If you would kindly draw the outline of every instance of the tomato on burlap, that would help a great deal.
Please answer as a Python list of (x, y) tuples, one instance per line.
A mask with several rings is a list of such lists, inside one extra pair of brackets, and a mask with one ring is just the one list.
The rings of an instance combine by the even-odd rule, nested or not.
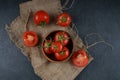
[(63, 27), (68, 27), (70, 24), (72, 20), (71, 21), (71, 16), (67, 13), (61, 13), (60, 15), (59, 13), (57, 20), (57, 24)]
[(28, 31), (24, 32), (22, 37), (23, 37), (24, 44), (28, 47), (32, 47), (37, 45), (38, 43), (38, 36), (35, 32), (31, 31)]
[(77, 51), (73, 54), (72, 59), (73, 64), (78, 67), (85, 67), (88, 63), (88, 58), (87, 53), (83, 50), (81, 49)]
[(41, 11), (37, 11), (34, 15), (34, 23), (37, 25), (44, 26), (44, 25), (49, 23), (50, 22), (50, 18), (48, 14), (48, 13), (43, 10), (39, 10)]

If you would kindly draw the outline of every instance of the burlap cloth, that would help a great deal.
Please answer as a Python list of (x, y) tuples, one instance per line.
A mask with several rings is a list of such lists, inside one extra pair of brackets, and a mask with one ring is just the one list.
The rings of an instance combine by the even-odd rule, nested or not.
[[(10, 38), (22, 52), (25, 56), (29, 58), (36, 74), (42, 78), (44, 80), (71, 80), (75, 79), (75, 77), (86, 67), (83, 67), (79, 68), (74, 66), (71, 62), (71, 60), (70, 60), (66, 62), (56, 63), (50, 62), (44, 57), (42, 52), (41, 43), (45, 36), (46, 35), (50, 32), (57, 30), (63, 30), (67, 31), (70, 35), (74, 42), (74, 51), (78, 50), (80, 48), (86, 49), (82, 41), (79, 37), (77, 38), (76, 39), (77, 34), (70, 28), (63, 28), (56, 25), (55, 22), (56, 16), (60, 13), (62, 8), (60, 4), (60, 0), (32, 0), (34, 1), (30, 1), (20, 4), (20, 16), (19, 16), (14, 20), (13, 20), (11, 24), (6, 26), (6, 29), (10, 37)], [(32, 16), (31, 16), (28, 24), (29, 30), (36, 32), (39, 35), (40, 39), (40, 44), (38, 46), (30, 48), (26, 47), (23, 43), (23, 41), (21, 37), (23, 32), (27, 31), (26, 30), (25, 26), (28, 18), (29, 10), (30, 8), (32, 12), (33, 13)], [(33, 14), (37, 11), (39, 10), (44, 10), (49, 13), (50, 17), (51, 15), (52, 22), (50, 24), (43, 27), (37, 26), (33, 23)], [(88, 54), (89, 58), (89, 63), (94, 59)]]

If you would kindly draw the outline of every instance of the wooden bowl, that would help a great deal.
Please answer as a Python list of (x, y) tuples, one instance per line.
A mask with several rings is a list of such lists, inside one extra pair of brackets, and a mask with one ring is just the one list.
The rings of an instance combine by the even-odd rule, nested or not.
[[(70, 37), (69, 42), (66, 46), (69, 50), (70, 54), (69, 57), (63, 60), (58, 60), (54, 57), (54, 53), (50, 54), (45, 53), (43, 49), (43, 47), (42, 50), (43, 54), (47, 60), (49, 60), (51, 62), (64, 62), (69, 60), (72, 55), (73, 51), (73, 42), (69, 34), (66, 32), (69, 36)], [(42, 46), (43, 46), (44, 41), (50, 39), (51, 37), (53, 41), (53, 37), (54, 37), (56, 33), (60, 31), (64, 32), (66, 31), (58, 30), (56, 31), (54, 31), (50, 33), (46, 36), (45, 37), (42, 43)]]

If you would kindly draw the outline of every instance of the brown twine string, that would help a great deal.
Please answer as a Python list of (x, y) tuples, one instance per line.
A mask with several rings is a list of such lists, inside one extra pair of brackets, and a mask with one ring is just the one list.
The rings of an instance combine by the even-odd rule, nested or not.
[[(71, 32), (71, 34), (74, 38), (74, 40), (72, 41), (77, 42), (79, 38), (79, 36), (77, 26), (74, 22), (73, 24), (72, 22), (71, 27), (69, 27), (71, 31), (70, 34)], [(82, 46), (79, 44), (74, 45), (80, 49), (85, 49), (86, 51), (86, 47), (83, 43), (83, 41), (84, 40), (80, 39), (83, 45)]]
[(67, 10), (71, 8), (72, 8), (73, 4), (74, 4), (75, 0), (72, 0), (72, 1), (69, 7), (65, 7), (68, 5), (69, 1), (70, 0), (65, 0), (67, 1), (63, 4), (62, 9), (63, 10)]
[(65, 5), (66, 7), (69, 2), (69, 0), (65, 0), (67, 1), (64, 3), (62, 7), (63, 7), (64, 9)]
[[(87, 49), (92, 47), (96, 45), (96, 44), (103, 43), (112, 48), (111, 49), (112, 51), (114, 47), (109, 43), (104, 40), (100, 34), (96, 33), (91, 33), (87, 35), (86, 34), (85, 38), (84, 38)], [(87, 39), (89, 37), (94, 35), (97, 35), (99, 37), (100, 41), (96, 41), (95, 43), (89, 45)]]
[[(85, 45), (87, 49), (92, 47), (100, 43), (103, 43), (112, 48), (110, 49), (113, 50), (114, 48), (110, 43), (106, 42), (100, 34), (96, 33), (91, 33), (87, 35), (86, 35), (84, 39), (85, 43)], [(70, 27), (67, 27), (71, 29), (69, 30), (71, 34), (73, 34), (72, 36), (74, 36), (74, 34), (76, 35), (74, 39), (75, 42), (77, 40), (79, 36), (77, 26), (76, 28), (76, 24), (72, 23), (71, 23), (71, 27), (69, 26)], [(89, 45), (87, 39), (89, 37), (94, 35), (97, 35), (99, 37), (100, 41), (96, 41), (95, 43)], [(74, 30), (75, 32), (76, 33), (72, 33), (74, 32), (70, 30)], [(76, 45), (80, 48), (78, 44)]]
[[(112, 51), (114, 47), (109, 43), (105, 41), (102, 37), (102, 36), (97, 33), (92, 33), (85, 36), (85, 41), (86, 47), (87, 49), (92, 47), (99, 43), (103, 43), (110, 47), (111, 47), (111, 49)], [(88, 37), (93, 35), (97, 35), (100, 39), (100, 41), (98, 41), (92, 44), (88, 45), (87, 38)], [(70, 0), (65, 0), (67, 1), (63, 4), (62, 9), (62, 10), (66, 10), (70, 9), (73, 5), (75, 1), (76, 0), (72, 0), (72, 1), (69, 7), (65, 7), (68, 5), (69, 1)], [(78, 39), (78, 31), (76, 27), (76, 24), (72, 23), (71, 28), (73, 30), (77, 33), (76, 34), (75, 40)], [(75, 27), (75, 31), (74, 29)], [(70, 32), (72, 32), (71, 30)], [(70, 28), (70, 27), (69, 26), (69, 28)]]
[[(67, 30), (70, 31), (70, 34), (71, 32), (74, 36), (75, 33), (77, 38), (78, 37), (77, 33), (78, 35), (78, 31), (76, 27), (76, 24), (72, 23), (70, 23), (72, 24), (65, 29), (69, 29)], [(75, 32), (73, 33), (73, 29)]]
[[(65, 29), (69, 29), (67, 31), (69, 32), (73, 39), (73, 43), (74, 41), (76, 44), (77, 40), (78, 42), (79, 36), (76, 24), (75, 23), (71, 23), (71, 25)], [(74, 45), (79, 48), (85, 49), (85, 48), (84, 44), (81, 48), (81, 45), (77, 44)], [(84, 42), (80, 39), (82, 43)]]
[[(92, 47), (99, 43), (103, 43), (110, 47), (111, 47), (112, 51), (114, 47), (109, 43), (105, 41), (102, 37), (102, 36), (97, 33), (92, 33), (85, 36), (85, 41), (86, 47), (87, 49)], [(93, 35), (97, 35), (101, 40), (89, 45), (88, 46), (87, 37), (88, 37)], [(65, 0), (67, 1), (63, 4), (62, 9), (62, 10), (66, 10), (70, 9), (73, 5), (75, 1), (76, 0), (72, 0), (72, 1), (69, 7), (65, 7), (68, 5), (69, 1), (70, 0)], [(76, 32), (76, 36), (75, 39), (76, 37), (75, 41), (78, 37), (78, 31), (75, 24), (73, 23), (72, 22), (71, 29), (73, 30)], [(71, 30), (70, 32), (72, 32)], [(69, 26), (69, 28), (70, 28), (70, 27)], [(75, 27), (75, 30), (74, 29)]]
[(78, 39), (79, 35), (78, 37), (79, 34), (78, 33), (77, 27), (75, 23), (72, 23), (72, 30), (74, 30), (76, 35), (75, 40)]

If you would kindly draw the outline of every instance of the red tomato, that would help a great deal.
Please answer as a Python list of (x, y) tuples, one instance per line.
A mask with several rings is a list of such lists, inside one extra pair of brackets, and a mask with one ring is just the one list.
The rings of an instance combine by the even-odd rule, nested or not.
[(59, 31), (61, 32), (57, 32), (54, 38), (55, 41), (60, 41), (63, 45), (63, 46), (67, 45), (69, 41), (69, 37), (67, 33), (65, 32)]
[(71, 21), (71, 16), (67, 13), (61, 13), (60, 15), (59, 13), (57, 20), (57, 24), (63, 27), (66, 27), (70, 25)]
[(58, 42), (52, 42), (51, 48), (54, 53), (60, 53), (58, 52), (62, 51), (63, 47), (61, 43), (62, 42), (56, 41)]
[(86, 52), (83, 50), (81, 49), (77, 51), (73, 54), (72, 58), (72, 62), (75, 63), (73, 64), (79, 67), (85, 67), (88, 63), (88, 58)]
[(38, 41), (38, 36), (35, 32), (31, 31), (27, 31), (23, 33), (23, 36), (24, 44), (29, 47), (33, 47), (33, 46), (37, 45)]
[(37, 26), (38, 25), (42, 26), (49, 23), (50, 22), (50, 18), (47, 12), (46, 12), (42, 10), (38, 11), (34, 14), (34, 22)]
[(52, 52), (51, 47), (52, 41), (50, 40), (45, 40), (43, 44), (43, 51), (46, 53), (51, 54)]
[(64, 47), (62, 51), (58, 53), (55, 53), (55, 58), (58, 60), (64, 60), (68, 58), (69, 54), (69, 49), (65, 47)]

